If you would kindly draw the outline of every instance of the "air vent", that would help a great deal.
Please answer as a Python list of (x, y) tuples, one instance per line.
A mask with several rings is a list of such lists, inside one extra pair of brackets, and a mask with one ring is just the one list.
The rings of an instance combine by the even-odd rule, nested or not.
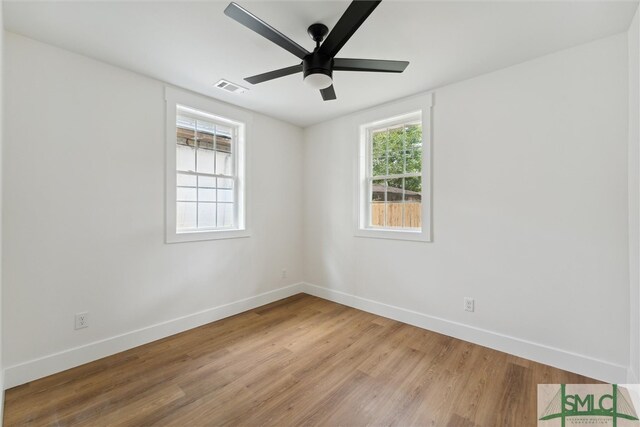
[(242, 93), (248, 90), (247, 88), (241, 86), (223, 79), (220, 80), (214, 85), (218, 88), (234, 93)]

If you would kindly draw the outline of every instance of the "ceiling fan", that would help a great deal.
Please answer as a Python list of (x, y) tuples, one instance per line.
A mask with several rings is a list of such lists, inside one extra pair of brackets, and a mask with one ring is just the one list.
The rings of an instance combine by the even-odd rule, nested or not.
[(332, 75), (333, 71), (356, 71), (402, 73), (408, 65), (409, 61), (403, 61), (368, 59), (335, 58), (339, 51), (379, 4), (382, 0), (372, 1), (353, 0), (330, 33), (326, 25), (319, 23), (315, 23), (308, 27), (307, 32), (316, 43), (315, 49), (310, 52), (234, 2), (230, 3), (223, 13), (303, 60), (300, 64), (245, 78), (248, 83), (255, 84), (297, 73), (302, 71), (305, 82), (312, 87), (320, 90), (323, 100), (336, 100), (336, 94), (333, 86)]

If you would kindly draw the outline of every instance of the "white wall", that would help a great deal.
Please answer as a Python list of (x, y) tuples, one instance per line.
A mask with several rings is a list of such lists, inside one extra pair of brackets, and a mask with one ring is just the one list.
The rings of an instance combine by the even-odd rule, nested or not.
[[(136, 330), (180, 318), (181, 329), (230, 313), (226, 306), (209, 316), (200, 312), (302, 281), (301, 232), (302, 149), (300, 128), (255, 113), (248, 150), (251, 178), (248, 188), (253, 234), (250, 238), (173, 244), (164, 244), (164, 83), (7, 32), (5, 78), (6, 123), (3, 168), (3, 217), (4, 356), (8, 386), (138, 344), (174, 331), (163, 324), (154, 332)], [(74, 313), (89, 311), (90, 328), (74, 331)], [(272, 295), (276, 299), (286, 296), (287, 290)], [(280, 278), (282, 268), (288, 269), (287, 279)], [(186, 321), (183, 317), (192, 315), (198, 318)]]
[(3, 94), (4, 64), (4, 32), (3, 9), (4, 2), (0, 0), (0, 425), (2, 424), (4, 403), (4, 361), (2, 357), (2, 344), (3, 340), (2, 327), (2, 239), (2, 180), (2, 159), (4, 132), (3, 119), (3, 105), (4, 101)]
[(628, 32), (629, 80), (629, 116), (628, 179), (629, 219), (629, 236), (630, 316), (630, 368), (628, 382), (637, 384), (640, 371), (640, 236), (640, 211), (639, 207), (640, 185), (639, 173), (640, 169), (640, 104), (640, 68), (639, 64), (640, 48), (640, 20), (638, 10), (635, 15)]
[[(610, 37), (436, 90), (434, 112), (434, 243), (426, 243), (354, 238), (352, 229), (355, 165), (354, 114), (304, 130), (255, 113), (250, 153), (253, 180), (249, 189), (253, 223), (252, 238), (164, 245), (163, 83), (13, 34), (6, 33), (4, 157), (2, 161), (3, 197), (3, 337), (7, 387), (230, 313), (243, 305), (224, 305), (245, 298), (258, 303), (298, 290), (295, 286), (255, 299), (251, 297), (306, 280), (308, 292), (339, 291), (371, 306), (384, 302), (391, 316), (399, 311), (433, 320), (447, 333), (606, 380), (619, 381), (634, 350), (629, 344), (631, 318), (628, 308), (632, 218), (626, 206), (634, 200), (627, 191), (627, 152), (633, 148), (627, 134), (628, 113), (633, 109), (627, 98), (627, 35)], [(89, 310), (91, 327), (73, 331), (73, 314)], [(462, 311), (463, 296), (476, 298), (476, 313)], [(288, 279), (280, 278), (281, 268), (288, 268)]]
[[(620, 34), (435, 90), (433, 136), (433, 243), (356, 238), (353, 230), (355, 146), (355, 114), (316, 125), (305, 130), (305, 278), (315, 292), (409, 318), (423, 318), (423, 322), (448, 333), (588, 375), (624, 382), (629, 359), (627, 168), (627, 34)], [(476, 298), (476, 313), (463, 312), (464, 296)]]

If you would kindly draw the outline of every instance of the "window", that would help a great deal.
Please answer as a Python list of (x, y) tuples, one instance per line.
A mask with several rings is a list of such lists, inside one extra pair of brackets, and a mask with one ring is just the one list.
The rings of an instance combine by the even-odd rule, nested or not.
[(247, 236), (245, 210), (244, 149), (245, 145), (246, 121), (229, 117), (224, 113), (238, 114), (234, 109), (197, 96), (167, 88), (167, 242), (176, 242)]
[(183, 106), (178, 106), (178, 113), (176, 123), (176, 204), (176, 232), (184, 232), (217, 229), (233, 229), (237, 223), (236, 216), (235, 192), (237, 177), (235, 173), (235, 141), (237, 141), (239, 129), (237, 125), (217, 122), (203, 113)]
[(422, 126), (419, 113), (417, 113), (384, 125), (373, 126), (367, 129), (367, 146), (369, 153), (368, 159), (370, 167), (367, 176), (368, 189), (371, 195), (368, 225), (373, 228), (401, 228), (413, 230), (421, 228), (422, 162)]
[[(417, 240), (430, 240), (430, 212), (429, 169), (429, 142), (430, 96), (402, 102), (395, 107), (391, 106), (384, 108), (390, 115), (360, 126), (359, 167), (360, 172), (357, 235), (364, 237), (375, 237)], [(412, 111), (411, 107), (420, 108)], [(378, 116), (385, 113), (379, 111)]]

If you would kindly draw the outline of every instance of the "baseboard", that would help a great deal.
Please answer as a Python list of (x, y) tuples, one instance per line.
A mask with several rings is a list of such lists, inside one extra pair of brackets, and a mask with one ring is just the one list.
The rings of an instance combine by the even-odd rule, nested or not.
[(372, 313), (514, 355), (600, 380), (612, 383), (638, 383), (637, 375), (629, 368), (574, 353), (440, 318), (307, 283), (298, 283), (268, 292), (140, 329), (8, 367), (0, 375), (0, 391), (62, 371), (181, 332), (255, 308), (302, 292)]
[(306, 283), (302, 287), (304, 292), (309, 294), (378, 315), (389, 318), (466, 341), (572, 372), (610, 383), (625, 383), (627, 379), (627, 367), (622, 366), (559, 349), (456, 322), (379, 302), (323, 287)]
[(70, 349), (16, 365), (5, 368), (4, 373), (4, 390), (108, 356), (218, 320), (285, 298), (302, 292), (303, 283), (298, 283), (271, 291), (230, 303), (222, 305), (123, 334)]

